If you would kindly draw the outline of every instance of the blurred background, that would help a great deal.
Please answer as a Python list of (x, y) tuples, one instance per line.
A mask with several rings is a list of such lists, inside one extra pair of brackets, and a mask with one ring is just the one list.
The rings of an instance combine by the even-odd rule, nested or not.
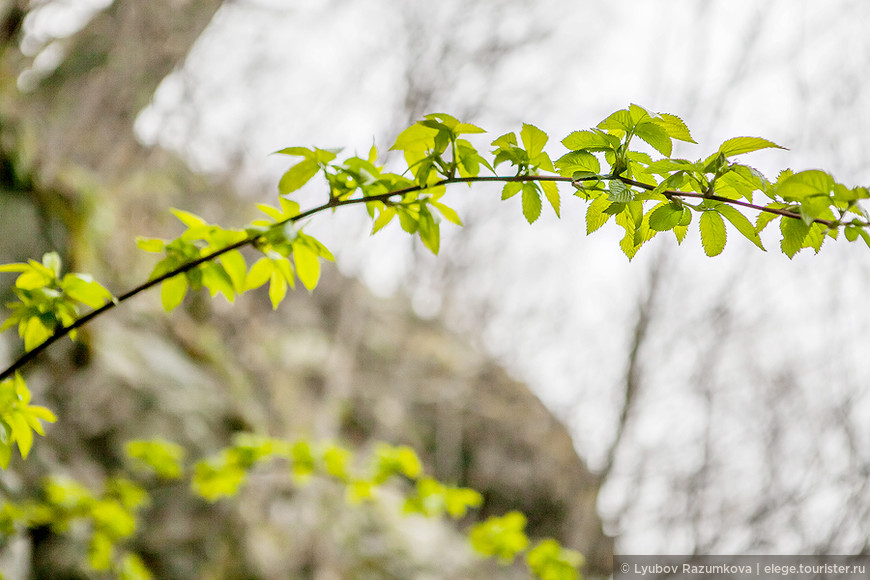
[[(828, 241), (819, 256), (805, 250), (792, 261), (778, 253), (776, 231), (765, 232), (766, 254), (734, 235), (718, 258), (704, 257), (696, 231), (679, 249), (670, 235), (649, 243), (631, 263), (622, 255), (614, 227), (585, 237), (584, 202), (564, 192), (562, 220), (547, 211), (529, 228), (515, 199), (499, 204), (498, 188), (457, 188), (448, 194), (467, 227), (443, 227), (442, 253), (436, 258), (393, 225), (371, 238), (364, 214), (351, 210), (316, 218), (306, 227), (336, 254), (337, 269), (312, 296), (300, 292), (272, 316), (263, 296), (233, 305), (193, 298), (183, 314), (160, 317), (156, 296), (94, 325), (83, 346), (61, 349), (31, 372), (60, 418), (34, 462), (3, 474), (6, 494), (23, 494), (42, 474), (62, 470), (95, 478), (119, 465), (118, 442), (133, 436), (173, 436), (203, 454), (236, 431), (264, 424), (273, 435), (300, 433), (343, 437), (364, 446), (375, 438), (414, 443), (440, 477), (483, 488), (493, 514), (517, 507), (531, 512), (532, 531), (556, 535), (588, 555), (591, 575), (607, 575), (609, 553), (867, 553), (870, 445), (867, 372), (868, 312), (861, 298), (870, 281), (866, 247)], [(6, 167), (2, 214), (4, 262), (61, 247), (72, 268), (96, 273), (118, 292), (147, 276), (152, 264), (132, 247), (132, 234), (169, 237), (178, 232), (165, 208), (183, 207), (229, 227), (251, 220), (254, 202), (273, 202), (288, 160), (269, 153), (291, 145), (387, 150), (397, 132), (427, 112), (446, 112), (487, 129), (478, 146), (528, 121), (549, 133), (551, 157), (561, 155), (560, 139), (632, 103), (683, 117), (699, 145), (680, 144), (674, 156), (700, 158), (734, 135), (762, 136), (789, 149), (752, 154), (744, 160), (774, 179), (781, 169), (823, 168), (847, 185), (867, 184), (867, 123), (870, 5), (856, 0), (690, 1), (445, 0), (435, 3), (392, 0), (261, 0), (117, 2), (2, 2), (2, 143)], [(228, 551), (255, 577), (389, 577), (470, 577), (481, 564), (458, 555), (453, 569), (384, 533), (398, 524), (376, 516), (337, 527), (358, 533), (334, 538), (336, 514), (302, 517), (297, 491), (284, 490), (279, 511), (274, 487), (264, 484), (241, 499), (259, 507), (224, 514), (251, 537)], [(156, 515), (140, 549), (165, 577), (204, 577), (205, 533), (162, 529)], [(51, 544), (30, 535), (6, 545), (31, 571)], [(217, 517), (177, 499), (162, 508), (204, 519)], [(349, 538), (369, 537), (374, 520), (381, 535), (376, 549)], [(298, 196), (315, 204), (322, 185), (312, 181)], [(365, 552), (354, 561), (342, 541)], [(311, 523), (288, 532), (287, 519)], [(6, 360), (17, 351), (8, 339)]]

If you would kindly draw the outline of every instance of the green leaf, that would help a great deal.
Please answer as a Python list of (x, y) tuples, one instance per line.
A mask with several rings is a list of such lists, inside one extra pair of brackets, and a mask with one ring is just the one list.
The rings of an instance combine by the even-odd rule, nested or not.
[(203, 460), (195, 465), (191, 486), (193, 491), (208, 501), (213, 502), (223, 497), (230, 497), (236, 494), (246, 479), (246, 472), (239, 465), (218, 463)]
[(279, 181), (278, 188), (281, 195), (285, 195), (297, 190), (304, 186), (308, 181), (318, 173), (319, 167), (317, 163), (312, 159), (306, 159), (292, 167), (286, 172)]
[(314, 153), (311, 149), (304, 147), (300, 147), (288, 147), (275, 152), (275, 154), (280, 154), (292, 156), (299, 156), (307, 158), (313, 157)]
[(524, 182), (522, 188), (523, 193), (522, 198), (522, 203), (523, 213), (529, 224), (534, 223), (540, 215), (542, 207), (541, 193), (539, 188), (535, 182)]
[(243, 255), (237, 250), (233, 250), (220, 256), (220, 262), (227, 274), (231, 280), (233, 289), (237, 293), (242, 293), (245, 289), (247, 267)]
[(652, 120), (664, 129), (668, 135), (672, 138), (691, 143), (696, 143), (691, 136), (689, 130), (680, 117), (665, 113), (661, 113)]
[(437, 255), (440, 248), (440, 228), (428, 208), (421, 206), (418, 224), (418, 232), (422, 242), (433, 254)]
[(609, 184), (609, 191), (608, 200), (613, 202), (622, 203), (627, 203), (633, 199), (633, 191), (624, 183), (618, 179), (612, 179)]
[(606, 135), (597, 131), (574, 131), (562, 140), (562, 144), (568, 149), (574, 151), (580, 150), (587, 151), (600, 151), (614, 148), (618, 143), (618, 139), (615, 145)]
[(386, 226), (397, 214), (396, 210), (391, 207), (384, 207), (376, 219), (374, 220), (371, 234), (373, 235)]
[(256, 262), (247, 273), (244, 286), (245, 291), (258, 288), (266, 283), (270, 278), (275, 268), (272, 260), (263, 256)]
[(163, 307), (167, 312), (172, 310), (181, 304), (187, 292), (189, 285), (187, 277), (183, 274), (180, 274), (163, 281), (161, 285), (161, 300)]
[(726, 239), (726, 231), (724, 223), (720, 214), (714, 211), (706, 211), (702, 213), (700, 220), (700, 229), (702, 244), (707, 255), (711, 257), (720, 254), (725, 247)]
[(507, 564), (513, 561), (517, 554), (523, 551), (528, 547), (529, 541), (524, 531), (527, 521), (526, 517), (521, 512), (513, 511), (500, 517), (494, 516), (472, 526), (469, 535), (472, 546), (477, 552), (489, 557), (497, 557), (501, 563)]
[(587, 231), (587, 235), (591, 234), (606, 223), (612, 214), (604, 212), (612, 204), (606, 196), (601, 196), (594, 199), (589, 205), (586, 213)]
[(541, 181), (539, 183), (547, 199), (554, 211), (557, 217), (560, 217), (560, 197), (557, 184), (553, 181)]
[(518, 181), (514, 181), (512, 182), (508, 182), (503, 186), (501, 199), (504, 200), (508, 199), (512, 197), (518, 193), (523, 189), (523, 183)]
[(472, 124), (459, 122), (453, 129), (454, 135), (477, 133), (485, 133), (486, 131), (479, 127)]
[(810, 230), (810, 226), (805, 223), (801, 220), (792, 218), (781, 218), (780, 229), (782, 234), (781, 247), (782, 251), (791, 259), (804, 246), (804, 242)]
[(232, 280), (222, 265), (216, 262), (206, 262), (199, 266), (200, 277), (202, 285), (207, 289), (212, 297), (219, 293), (223, 294), (229, 302), (233, 302), (235, 297), (235, 292)]
[(270, 276), (269, 297), (272, 304), (273, 310), (276, 309), (286, 296), (288, 283), (285, 277), (278, 268), (274, 268)]
[(435, 129), (416, 123), (400, 133), (390, 150), (413, 151), (424, 152), (434, 146), (434, 137), (439, 132)]
[(762, 250), (765, 251), (761, 240), (755, 228), (746, 216), (735, 208), (727, 204), (723, 203), (714, 209), (733, 224), (739, 232), (750, 241)]
[(782, 180), (776, 187), (776, 192), (786, 200), (803, 201), (811, 197), (823, 197), (829, 200), (835, 185), (834, 179), (828, 174), (822, 171), (816, 170), (808, 170), (791, 175)]
[(308, 246), (302, 243), (295, 243), (293, 246), (293, 257), (296, 270), (296, 274), (307, 290), (313, 291), (319, 281), (320, 275), (320, 263), (317, 254), (311, 250)]
[(677, 226), (683, 220), (684, 212), (688, 212), (688, 209), (680, 205), (671, 202), (667, 202), (653, 210), (649, 217), (649, 227), (656, 231), (665, 231), (670, 230)]
[(629, 133), (634, 127), (634, 122), (628, 109), (623, 109), (613, 113), (600, 123), (598, 124), (598, 128), (618, 133)]
[(567, 177), (573, 177), (576, 172), (581, 171), (586, 171), (595, 174), (600, 173), (600, 164), (597, 158), (587, 151), (571, 151), (558, 159), (555, 163), (555, 167), (560, 175)]
[[(445, 113), (432, 113), (424, 116), (424, 120), (435, 123), (439, 126), (447, 129), (452, 132), (460, 123), (455, 117)], [(426, 124), (425, 121), (420, 124)]]
[(20, 410), (5, 414), (4, 419), (11, 429), (11, 440), (16, 442), (23, 458), (27, 457), (32, 446), (33, 440), (33, 433), (24, 415)]
[(0, 265), (0, 272), (22, 272), (26, 271), (31, 268), (28, 264), (20, 263), (12, 263), (8, 264)]
[(736, 137), (727, 140), (719, 147), (718, 152), (728, 157), (740, 154), (747, 153), (767, 148), (771, 148), (786, 149), (768, 140), (757, 137)]
[(665, 129), (657, 124), (650, 121), (646, 121), (637, 124), (634, 130), (636, 135), (666, 157), (670, 156), (672, 149), (672, 142)]
[(352, 456), (350, 451), (342, 447), (335, 445), (331, 445), (324, 450), (323, 457), (323, 463), (327, 473), (335, 478), (346, 482), (349, 478), (349, 467)]
[[(139, 236), (136, 240), (137, 247), (147, 252), (158, 253), (163, 252), (165, 245), (165, 241), (157, 238), (147, 238)], [(2, 266), (0, 266), (0, 271), (4, 271)]]
[(189, 228), (193, 228), (208, 225), (204, 219), (190, 212), (174, 208), (170, 208), (170, 212)]
[(443, 215), (445, 219), (456, 225), (461, 226), (463, 225), (459, 216), (456, 211), (449, 207), (439, 202), (434, 200), (430, 200), (429, 204), (439, 210), (439, 212)]
[(542, 152), (544, 147), (548, 140), (546, 133), (533, 125), (528, 124), (524, 124), (520, 133), (520, 137), (530, 159), (534, 159)]
[(92, 308), (98, 308), (114, 298), (109, 291), (86, 274), (68, 274), (64, 276), (61, 286), (64, 293), (69, 297), (83, 303)]
[(530, 571), (538, 578), (545, 580), (580, 580), (580, 574), (578, 569), (584, 562), (583, 556), (578, 552), (564, 548), (556, 541), (552, 539), (547, 539), (542, 541), (529, 551), (526, 558)]
[(136, 461), (138, 465), (152, 471), (159, 477), (167, 479), (176, 479), (181, 477), (183, 470), (182, 464), (185, 454), (184, 448), (174, 443), (160, 439), (153, 440), (133, 440), (126, 443), (125, 448), (127, 456)]
[(513, 147), (517, 146), (517, 142), (515, 134), (511, 132), (502, 135), (492, 141), (491, 145), (498, 149), (503, 149), (508, 150)]

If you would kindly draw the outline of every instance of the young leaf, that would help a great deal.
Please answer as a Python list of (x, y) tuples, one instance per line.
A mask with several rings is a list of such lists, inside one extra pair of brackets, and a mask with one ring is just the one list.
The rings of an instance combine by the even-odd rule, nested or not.
[(193, 228), (207, 225), (207, 222), (202, 218), (190, 212), (174, 208), (170, 208), (170, 212), (189, 228)]
[(598, 128), (618, 133), (626, 133), (631, 131), (634, 127), (634, 121), (628, 109), (623, 109), (613, 113), (600, 123), (599, 122)]
[(835, 185), (834, 179), (828, 174), (822, 171), (816, 170), (807, 170), (789, 176), (776, 185), (776, 192), (786, 200), (802, 201), (809, 197), (821, 196), (829, 198)]
[(804, 242), (810, 230), (810, 226), (798, 219), (788, 218), (781, 219), (780, 228), (782, 234), (781, 247), (782, 251), (791, 259), (804, 246)]
[(600, 196), (592, 201), (589, 205), (586, 213), (587, 231), (587, 235), (591, 234), (606, 223), (612, 214), (604, 212), (612, 204), (606, 196)]
[(266, 283), (270, 278), (275, 268), (272, 260), (263, 256), (253, 265), (246, 275), (244, 287), (245, 291), (258, 288)]
[(560, 217), (560, 198), (557, 184), (552, 181), (541, 181), (540, 185), (547, 199), (554, 211), (557, 217)]
[[(618, 139), (611, 137), (609, 139), (607, 135), (599, 131), (574, 131), (562, 140), (562, 144), (568, 149), (572, 151), (582, 150), (587, 151), (601, 151), (614, 148), (618, 143)], [(610, 139), (616, 140), (615, 145)]]
[(755, 137), (736, 137), (726, 140), (717, 151), (727, 157), (767, 148), (771, 148), (786, 149), (766, 139)]
[(418, 230), (421, 240), (428, 249), (434, 254), (438, 254), (440, 247), (440, 229), (439, 225), (427, 208), (423, 206), (420, 211), (418, 223)]
[(528, 153), (529, 158), (533, 159), (539, 155), (543, 150), (543, 148), (548, 140), (546, 133), (533, 125), (527, 124), (523, 124), (520, 136), (525, 149)]
[(312, 159), (306, 159), (292, 167), (286, 172), (279, 181), (278, 188), (281, 195), (286, 195), (301, 188), (313, 177), (319, 172), (319, 165)]
[(456, 211), (449, 207), (439, 202), (434, 200), (430, 200), (429, 204), (439, 210), (439, 212), (443, 215), (445, 219), (456, 225), (461, 226), (463, 225), (459, 216)]
[(316, 254), (306, 245), (302, 243), (297, 243), (293, 245), (293, 257), (296, 270), (296, 274), (307, 290), (313, 291), (319, 281), (320, 273), (320, 263)]
[(515, 182), (508, 182), (503, 186), (501, 199), (504, 200), (508, 199), (512, 197), (518, 193), (523, 189), (523, 182), (513, 181)]
[(635, 134), (644, 141), (650, 145), (664, 156), (669, 157), (672, 150), (672, 142), (666, 131), (659, 125), (650, 121), (646, 121), (637, 124), (635, 128)]
[(460, 122), (453, 127), (453, 132), (455, 135), (475, 133), (485, 133), (485, 130), (479, 127), (472, 124)]
[(270, 275), (269, 297), (274, 311), (283, 300), (286, 295), (288, 284), (286, 278), (276, 266)]
[(236, 293), (244, 293), (247, 267), (243, 255), (237, 250), (233, 250), (224, 254), (219, 258), (221, 264), (232, 282), (232, 287)]
[(745, 237), (763, 251), (765, 251), (761, 240), (755, 228), (745, 215), (730, 205), (723, 203), (714, 209), (728, 220)]
[(632, 190), (619, 179), (612, 179), (609, 184), (609, 193), (608, 200), (613, 202), (622, 203), (626, 203), (632, 200), (633, 196)]
[(672, 138), (691, 143), (696, 143), (692, 138), (689, 130), (680, 117), (671, 114), (661, 113), (651, 121), (653, 121), (664, 129), (668, 135)]
[(726, 241), (726, 232), (724, 223), (721, 216), (716, 212), (711, 210), (702, 213), (700, 221), (700, 229), (702, 244), (707, 255), (711, 257), (720, 254), (724, 248)]
[(688, 209), (673, 203), (667, 202), (651, 211), (649, 218), (649, 227), (656, 231), (665, 231), (670, 230), (679, 225), (683, 217), (683, 212), (689, 211)]
[(541, 194), (537, 184), (533, 182), (525, 182), (522, 187), (523, 194), (522, 199), (523, 214), (530, 225), (537, 220), (540, 215), (542, 207)]
[(434, 140), (437, 130), (417, 123), (415, 123), (400, 133), (390, 150), (414, 151), (424, 152), (434, 146)]
[(567, 177), (572, 177), (577, 171), (586, 171), (595, 174), (600, 173), (600, 163), (596, 157), (586, 151), (572, 151), (559, 158), (555, 163), (555, 167), (560, 175)]
[(180, 305), (186, 295), (189, 285), (187, 275), (180, 274), (163, 281), (161, 285), (161, 300), (163, 307), (166, 311), (170, 311)]

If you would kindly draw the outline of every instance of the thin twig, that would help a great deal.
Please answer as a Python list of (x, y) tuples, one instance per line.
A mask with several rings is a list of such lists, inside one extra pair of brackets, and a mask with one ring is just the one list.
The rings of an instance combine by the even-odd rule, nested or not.
[[(455, 183), (510, 182), (536, 182), (549, 181), (575, 184), (585, 181), (605, 181), (617, 179), (626, 184), (650, 191), (654, 190), (655, 186), (617, 175), (596, 175), (577, 179), (555, 175), (529, 175), (497, 176), (452, 177), (445, 178), (426, 186), (415, 185), (372, 196), (341, 200), (332, 197), (328, 202), (276, 223), (270, 228), (276, 228), (305, 219), (328, 209), (376, 201), (388, 203), (395, 197)], [(181, 265), (130, 290), (102, 306), (77, 319), (68, 325), (57, 328), (53, 334), (44, 341), (18, 358), (0, 374), (0, 381), (7, 379), (54, 343), (111, 309), (170, 278), (187, 272), (228, 252), (248, 246), (263, 238), (263, 234), (254, 234), (223, 248)], [(740, 206), (793, 219), (801, 219), (800, 214), (784, 209), (766, 207), (747, 202), (714, 195), (665, 189), (659, 193), (668, 198), (702, 198)], [(842, 225), (837, 221), (815, 218), (814, 222), (833, 228)], [(859, 227), (869, 226), (867, 222), (858, 222)]]

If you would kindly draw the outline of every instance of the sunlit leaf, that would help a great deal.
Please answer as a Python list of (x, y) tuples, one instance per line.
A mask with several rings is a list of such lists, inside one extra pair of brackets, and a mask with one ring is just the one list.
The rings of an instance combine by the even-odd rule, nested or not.
[(767, 148), (771, 148), (786, 149), (768, 140), (757, 137), (736, 137), (727, 140), (719, 147), (718, 152), (728, 157), (740, 154), (747, 153)]
[(560, 217), (560, 197), (557, 184), (553, 181), (541, 181), (540, 184), (545, 196), (553, 209), (557, 217)]
[(523, 194), (522, 199), (523, 215), (530, 224), (537, 220), (540, 215), (542, 207), (541, 193), (537, 184), (533, 182), (524, 182), (522, 189)]
[(722, 218), (719, 213), (712, 211), (706, 211), (702, 213), (700, 220), (700, 229), (702, 244), (707, 255), (712, 257), (721, 253), (725, 246), (726, 242), (726, 229)]
[(186, 275), (180, 274), (163, 281), (161, 285), (161, 300), (163, 307), (166, 311), (170, 311), (180, 305), (186, 295), (189, 285)]
[(544, 147), (548, 140), (546, 133), (533, 125), (528, 124), (524, 124), (519, 134), (525, 149), (528, 153), (530, 159), (534, 159), (542, 152)]

